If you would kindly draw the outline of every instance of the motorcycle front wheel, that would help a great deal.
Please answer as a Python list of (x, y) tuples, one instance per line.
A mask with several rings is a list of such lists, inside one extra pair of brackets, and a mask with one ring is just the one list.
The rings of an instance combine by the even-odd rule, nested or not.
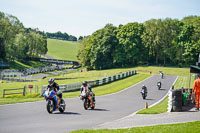
[(51, 113), (53, 112), (54, 104), (52, 100), (49, 100), (47, 103), (47, 109), (48, 113), (52, 114)]
[(84, 103), (84, 109), (87, 110), (88, 108), (88, 104), (87, 99), (85, 99), (83, 105)]

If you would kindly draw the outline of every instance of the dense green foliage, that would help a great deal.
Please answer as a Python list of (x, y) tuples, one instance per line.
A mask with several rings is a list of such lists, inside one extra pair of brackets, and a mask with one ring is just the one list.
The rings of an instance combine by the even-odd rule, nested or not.
[(103, 69), (117, 67), (132, 66), (142, 64), (170, 65), (179, 65), (179, 66), (195, 64), (196, 61), (200, 52), (200, 16), (190, 16), (184, 18), (180, 21), (181, 20), (167, 18), (165, 19), (152, 19), (147, 21), (143, 23), (130, 23), (116, 27), (111, 24), (107, 24), (104, 28), (98, 30), (91, 35), (84, 39), (80, 41), (81, 45), (78, 55), (78, 59), (79, 59), (82, 65), (87, 67), (90, 69)]
[(47, 39), (47, 44), (48, 50), (47, 55), (48, 55), (56, 59), (69, 60), (73, 61), (77, 61), (77, 54), (79, 46), (79, 44), (77, 42), (67, 41), (52, 39)]
[(46, 33), (47, 38), (57, 39), (62, 40), (75, 41), (77, 41), (77, 38), (76, 37), (72, 35), (68, 35), (67, 33), (63, 33), (59, 31), (55, 33), (51, 33), (47, 32)]
[(47, 41), (44, 33), (40, 34), (35, 30), (28, 30), (28, 31), (24, 28), (23, 24), (19, 21), (17, 17), (10, 15), (5, 14), (2, 12), (0, 12), (0, 58), (2, 60), (9, 60), (9, 61), (13, 60), (17, 60), (22, 59), (28, 56), (30, 57), (41, 54), (45, 54), (47, 51)]

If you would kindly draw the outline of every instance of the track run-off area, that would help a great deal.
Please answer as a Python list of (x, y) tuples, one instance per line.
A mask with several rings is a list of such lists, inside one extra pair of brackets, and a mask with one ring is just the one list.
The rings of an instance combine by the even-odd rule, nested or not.
[[(154, 75), (122, 91), (112, 94), (101, 96), (96, 96), (96, 106), (94, 110), (85, 110), (83, 106), (83, 102), (78, 98), (80, 97), (74, 98), (65, 99), (66, 105), (66, 109), (64, 113), (61, 113), (58, 111), (53, 112), (53, 114), (49, 114), (46, 109), (46, 101), (23, 103), (16, 104), (2, 105), (0, 107), (0, 133), (12, 133), (10, 132), (19, 133), (53, 133), (57, 132), (60, 133), (65, 133), (76, 130), (81, 129), (92, 129), (96, 127), (105, 123), (113, 121), (127, 116), (145, 107), (145, 104), (147, 101), (149, 106), (157, 102), (164, 97), (172, 86), (178, 76), (169, 76), (165, 75), (164, 79), (161, 79), (160, 75)], [(147, 86), (148, 92), (146, 100), (143, 100), (140, 92), (143, 85)], [(162, 86), (160, 90), (158, 90), (157, 85), (158, 80), (161, 80)]]

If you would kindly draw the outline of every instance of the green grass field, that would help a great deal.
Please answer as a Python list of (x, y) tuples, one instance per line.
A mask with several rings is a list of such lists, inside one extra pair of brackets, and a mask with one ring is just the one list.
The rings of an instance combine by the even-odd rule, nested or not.
[(48, 55), (55, 58), (56, 59), (69, 60), (73, 61), (77, 61), (77, 54), (79, 47), (77, 42), (65, 41), (53, 39), (47, 39), (47, 44), (48, 50), (47, 55)]
[(22, 69), (26, 69), (35, 67), (39, 67), (48, 65), (48, 63), (41, 62), (31, 61), (27, 61), (21, 62), (16, 60), (10, 63), (10, 69), (19, 69), (17, 70)]
[(199, 133), (200, 131), (200, 121), (195, 121), (197, 122), (191, 122), (175, 124), (161, 125), (152, 126), (138, 127), (123, 129), (108, 129), (92, 130), (79, 130), (71, 132), (72, 133)]

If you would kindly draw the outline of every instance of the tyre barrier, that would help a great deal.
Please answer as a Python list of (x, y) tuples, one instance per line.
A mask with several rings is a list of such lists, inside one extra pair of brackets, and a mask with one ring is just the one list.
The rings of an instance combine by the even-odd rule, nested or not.
[(172, 111), (174, 112), (178, 112), (182, 111), (182, 90), (180, 89), (176, 90), (173, 90), (172, 93)]

